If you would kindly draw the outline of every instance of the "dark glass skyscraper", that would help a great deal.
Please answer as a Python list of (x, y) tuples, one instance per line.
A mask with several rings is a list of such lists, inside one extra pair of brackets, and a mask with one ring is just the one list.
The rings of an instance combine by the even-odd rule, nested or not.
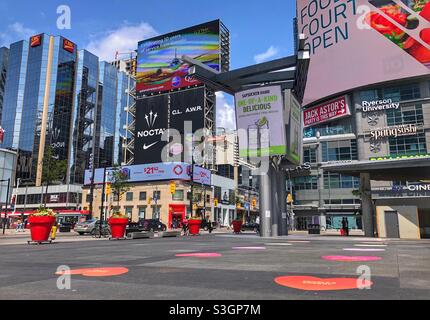
[(7, 48), (3, 47), (1, 48), (0, 49), (0, 126), (1, 124), (2, 115), (3, 103), (5, 86), (7, 70), (8, 61), (9, 51)]
[(85, 170), (92, 164), (96, 167), (119, 163), (120, 151), (120, 130), (125, 112), (123, 84), (118, 81), (126, 76), (107, 62), (99, 62), (99, 58), (85, 50), (78, 50), (77, 45), (63, 37), (40, 34), (27, 41), (16, 42), (10, 46), (8, 71), (5, 88), (2, 126), (5, 130), (4, 142), (0, 147), (19, 151), (17, 176), (39, 187), (42, 183), (43, 159), (50, 145), (56, 160), (67, 160), (67, 172), (64, 172), (64, 184), (82, 184)]

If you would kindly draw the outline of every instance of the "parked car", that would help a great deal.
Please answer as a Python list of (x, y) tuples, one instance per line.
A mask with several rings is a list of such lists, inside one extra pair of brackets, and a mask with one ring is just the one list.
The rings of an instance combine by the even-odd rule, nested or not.
[(141, 230), (139, 231), (148, 231), (146, 232), (153, 231), (151, 232), (160, 231), (165, 231), (167, 230), (167, 226), (164, 224), (158, 219), (142, 219), (140, 220), (139, 221), (139, 227)]
[(246, 223), (242, 225), (241, 229), (242, 233), (244, 231), (253, 231), (257, 233), (258, 233), (260, 228), (259, 224), (258, 224), (254, 222), (246, 222)]
[[(100, 225), (99, 220), (93, 219), (77, 223), (75, 226), (74, 231), (76, 232), (80, 235), (89, 234), (94, 235), (96, 226), (98, 229)], [(107, 222), (103, 222), (103, 226), (107, 226)]]
[[(202, 222), (200, 228), (204, 230), (204, 231), (208, 231), (209, 229), (210, 224), (209, 221), (205, 220), (202, 220)], [(210, 223), (212, 224), (212, 228), (215, 229), (217, 227), (217, 223), (215, 222)]]

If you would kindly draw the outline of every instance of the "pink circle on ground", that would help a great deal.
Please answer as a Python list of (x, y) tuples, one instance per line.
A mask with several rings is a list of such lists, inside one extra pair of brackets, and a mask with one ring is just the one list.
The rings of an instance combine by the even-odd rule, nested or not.
[(373, 256), (322, 256), (322, 259), (330, 261), (350, 262), (357, 262), (374, 261), (378, 261), (383, 259), (381, 257)]
[(179, 257), (188, 257), (205, 258), (210, 258), (221, 257), (222, 255), (218, 253), (187, 253), (183, 254), (177, 254), (174, 256)]
[(231, 249), (236, 250), (266, 250), (266, 247), (234, 247)]

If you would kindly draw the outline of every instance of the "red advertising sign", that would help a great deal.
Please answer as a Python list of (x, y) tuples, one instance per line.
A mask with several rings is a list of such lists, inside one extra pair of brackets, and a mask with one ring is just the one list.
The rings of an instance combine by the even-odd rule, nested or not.
[(42, 35), (37, 35), (32, 37), (31, 36), (30, 42), (30, 46), (32, 47), (36, 47), (41, 45), (42, 37)]
[(66, 39), (64, 39), (63, 42), (63, 49), (71, 53), (73, 53), (75, 48), (75, 44), (72, 42)]
[(0, 129), (0, 143), (3, 143), (4, 139), (4, 135), (5, 131), (1, 126)]
[(350, 115), (350, 111), (347, 102), (346, 96), (340, 97), (315, 107), (304, 110), (304, 126), (307, 127), (316, 125), (336, 119)]

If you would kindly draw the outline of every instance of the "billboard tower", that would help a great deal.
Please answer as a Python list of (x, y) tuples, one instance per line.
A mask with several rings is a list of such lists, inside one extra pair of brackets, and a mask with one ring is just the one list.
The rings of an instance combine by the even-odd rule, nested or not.
[[(206, 137), (215, 135), (216, 125), (216, 102), (215, 89), (189, 75), (189, 64), (181, 58), (186, 56), (197, 60), (217, 73), (228, 71), (230, 63), (230, 35), (228, 30), (220, 20), (213, 21), (145, 40), (140, 42), (138, 47), (136, 87), (137, 103), (135, 110), (134, 135), (134, 164), (145, 164), (162, 162), (161, 153), (168, 141), (162, 141), (161, 137), (165, 131), (175, 129), (181, 133), (182, 146), (172, 145), (169, 150), (171, 154), (184, 153), (187, 137), (184, 131), (184, 122), (188, 121), (192, 123), (192, 134), (204, 128)], [(204, 166), (215, 171), (214, 154), (215, 148), (204, 145), (205, 154)]]

